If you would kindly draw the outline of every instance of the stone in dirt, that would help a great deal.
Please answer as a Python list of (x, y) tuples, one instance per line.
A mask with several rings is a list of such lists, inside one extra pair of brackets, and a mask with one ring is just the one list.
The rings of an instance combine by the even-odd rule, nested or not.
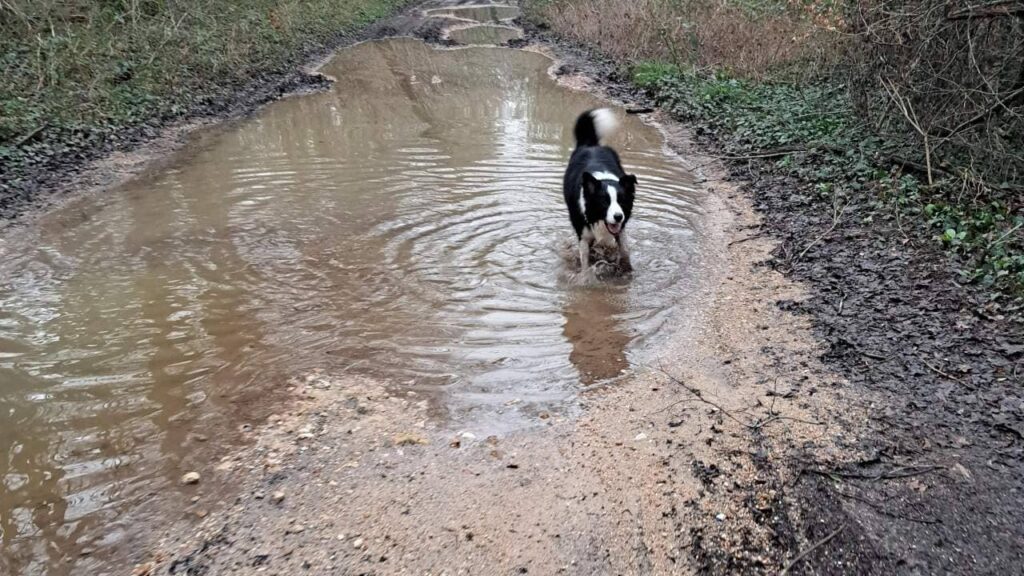
[(192, 485), (197, 484), (200, 480), (200, 474), (197, 472), (191, 471), (184, 474), (180, 480), (181, 484), (186, 485)]
[(417, 435), (408, 433), (401, 433), (394, 437), (394, 443), (396, 446), (417, 445), (424, 445), (429, 443), (427, 439)]
[(271, 496), (271, 502), (275, 504), (281, 504), (285, 498), (284, 492), (280, 491), (275, 491)]

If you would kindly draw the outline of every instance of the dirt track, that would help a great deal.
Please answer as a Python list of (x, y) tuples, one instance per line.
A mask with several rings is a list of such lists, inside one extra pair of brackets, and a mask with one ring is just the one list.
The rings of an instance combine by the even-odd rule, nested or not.
[[(696, 142), (674, 121), (657, 113), (648, 119), (665, 130), (669, 143), (706, 176), (707, 219), (719, 265), (700, 293), (701, 309), (665, 348), (662, 362), (622, 381), (585, 392), (582, 417), (543, 412), (541, 428), (497, 438), (448, 430), (432, 421), (423, 398), (392, 395), (385, 382), (320, 373), (300, 376), (289, 384), (293, 401), (248, 434), (249, 447), (225, 456), (213, 475), (228, 489), (206, 495), (133, 558), (139, 574), (293, 573), (569, 574), (768, 573), (841, 574), (1022, 573), (1024, 542), (1023, 474), (1024, 408), (1019, 365), (1024, 359), (1024, 335), (1014, 314), (992, 309), (958, 285), (940, 257), (888, 224), (862, 224), (853, 214), (801, 258), (794, 257), (831, 226), (830, 212), (799, 183), (759, 174), (756, 164), (725, 168), (704, 156), (714, 143)], [(609, 75), (613, 68), (592, 55), (531, 30), (525, 45), (557, 60), (561, 83), (631, 105), (647, 103)], [(408, 34), (441, 43), (439, 23), (413, 11), (374, 27), (366, 37)]]
[[(543, 428), (487, 439), (439, 426), (426, 416), (426, 402), (414, 396), (392, 397), (383, 381), (315, 374), (293, 382), (297, 407), (253, 432), (254, 448), (227, 457), (220, 470), (243, 488), (233, 508), (211, 511), (195, 534), (183, 526), (154, 548), (153, 557), (176, 573), (186, 569), (218, 573), (259, 565), (272, 573), (304, 569), (326, 573), (620, 573), (773, 572), (783, 569), (803, 542), (785, 496), (793, 469), (784, 465), (796, 447), (816, 445), (809, 453), (835, 457), (832, 438), (853, 433), (855, 423), (836, 430), (830, 420), (842, 403), (838, 380), (815, 360), (824, 350), (812, 339), (809, 321), (770, 303), (805, 300), (801, 289), (760, 264), (767, 260), (774, 243), (757, 235), (759, 222), (744, 195), (711, 164), (702, 167), (709, 193), (705, 217), (712, 237), (715, 272), (707, 278), (691, 325), (680, 327), (658, 363), (627, 379), (586, 392), (582, 418), (542, 412)], [(593, 81), (600, 68), (552, 44), (533, 42), (529, 48), (551, 54), (563, 85), (631, 103), (622, 87)], [(673, 146), (689, 158), (696, 149), (681, 126), (660, 115), (651, 116)]]

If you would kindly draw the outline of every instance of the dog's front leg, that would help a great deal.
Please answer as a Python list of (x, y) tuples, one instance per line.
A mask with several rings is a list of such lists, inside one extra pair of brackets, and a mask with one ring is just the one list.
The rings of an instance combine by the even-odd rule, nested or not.
[(579, 241), (578, 246), (580, 258), (581, 272), (587, 272), (590, 267), (590, 260), (589, 258), (591, 245), (595, 238), (593, 231), (589, 226), (583, 228), (579, 236)]
[(629, 247), (628, 244), (625, 230), (624, 230), (617, 236), (618, 252), (618, 262), (621, 268), (628, 271), (632, 270)]
[(586, 238), (580, 238), (578, 245), (581, 267), (581, 272), (586, 272), (589, 268), (590, 241)]

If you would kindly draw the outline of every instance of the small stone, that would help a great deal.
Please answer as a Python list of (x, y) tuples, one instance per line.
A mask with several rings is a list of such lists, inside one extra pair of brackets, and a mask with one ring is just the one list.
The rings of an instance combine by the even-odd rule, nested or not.
[(717, 521), (722, 522), (726, 520), (726, 515), (723, 513), (718, 513), (715, 517)]
[(296, 524), (286, 529), (286, 534), (296, 534), (301, 533), (305, 530), (304, 526), (300, 524)]
[(640, 433), (636, 435), (635, 440), (638, 441), (646, 440), (648, 436), (644, 433)]
[(198, 495), (191, 497), (191, 502), (194, 503), (195, 503), (199, 502), (200, 498)]
[(182, 484), (188, 485), (192, 485), (197, 484), (200, 480), (200, 474), (196, 472), (192, 471), (184, 474), (180, 480)]
[(362, 538), (358, 538), (352, 542), (354, 543), (352, 544), (355, 549), (360, 549), (362, 548), (364, 544), (364, 540)]
[(551, 416), (550, 412), (546, 411), (541, 411), (537, 416), (541, 419), (549, 419)]
[(285, 493), (281, 491), (275, 491), (271, 496), (271, 502), (275, 504), (281, 504), (285, 498)]
[(397, 435), (394, 439), (394, 443), (396, 446), (415, 445), (419, 444), (421, 445), (428, 444), (428, 440), (422, 437), (408, 433), (403, 433)]
[(965, 480), (971, 480), (971, 475), (967, 468), (960, 463), (955, 463), (952, 468), (956, 471), (962, 475)]

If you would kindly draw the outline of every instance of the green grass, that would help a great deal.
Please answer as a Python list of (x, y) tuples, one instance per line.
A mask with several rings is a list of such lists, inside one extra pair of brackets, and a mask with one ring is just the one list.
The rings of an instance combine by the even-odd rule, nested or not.
[(771, 157), (771, 169), (792, 174), (812, 184), (821, 195), (835, 197), (856, 195), (874, 209), (863, 218), (887, 218), (896, 215), (921, 223), (933, 232), (932, 241), (950, 251), (958, 260), (964, 280), (989, 287), (994, 295), (1024, 296), (1024, 215), (1012, 200), (1013, 191), (985, 190), (983, 194), (964, 194), (964, 182), (953, 177), (939, 178), (930, 187), (917, 176), (896, 170), (894, 158), (914, 158), (914, 150), (901, 143), (881, 141), (858, 121), (844, 86), (825, 83), (800, 84), (741, 80), (721, 73), (700, 73), (659, 62), (642, 62), (632, 67), (632, 81), (649, 91), (676, 116), (714, 134), (728, 155), (743, 156), (778, 150), (814, 151), (813, 155), (797, 152)]
[(198, 104), (220, 97), (260, 72), (282, 69), (306, 47), (315, 46), (344, 31), (354, 29), (388, 14), (409, 0), (120, 0), (2, 0), (0, 8), (0, 161), (18, 159), (14, 145), (40, 129), (45, 136), (59, 135), (61, 145), (87, 144), (121, 127), (159, 117), (179, 114)]

